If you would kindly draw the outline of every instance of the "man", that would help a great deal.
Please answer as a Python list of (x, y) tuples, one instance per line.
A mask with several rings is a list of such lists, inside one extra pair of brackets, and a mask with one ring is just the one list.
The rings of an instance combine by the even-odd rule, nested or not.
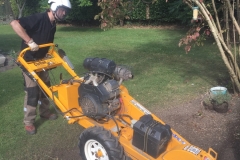
[[(71, 8), (71, 4), (69, 0), (49, 0), (48, 2), (50, 5), (50, 9), (43, 13), (38, 13), (27, 17), (23, 17), (17, 20), (13, 20), (10, 24), (15, 32), (22, 38), (21, 51), (25, 48), (30, 47), (31, 50), (26, 52), (24, 58), (27, 61), (31, 61), (41, 59), (45, 57), (49, 48), (39, 48), (39, 44), (53, 43), (56, 30), (56, 21), (60, 21), (64, 20), (67, 15), (67, 13)], [(57, 115), (50, 112), (49, 107), (50, 107), (50, 103), (48, 99), (38, 86), (35, 81), (30, 78), (23, 72), (25, 90), (24, 105), (24, 120), (23, 120), (25, 127), (26, 132), (31, 135), (36, 133), (36, 129), (34, 125), (36, 114), (37, 105), (39, 104), (39, 113), (41, 118), (44, 118), (49, 120), (53, 120), (57, 118)], [(49, 75), (47, 71), (42, 71), (37, 73), (38, 75), (43, 81), (46, 85), (50, 85)]]

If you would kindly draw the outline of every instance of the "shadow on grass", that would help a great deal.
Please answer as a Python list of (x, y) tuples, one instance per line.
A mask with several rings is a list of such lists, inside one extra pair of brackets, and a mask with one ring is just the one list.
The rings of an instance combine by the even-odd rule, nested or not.
[[(39, 113), (37, 113), (37, 118), (36, 116), (35, 123), (34, 124), (37, 130), (39, 130), (37, 129), (41, 127), (39, 126), (41, 126), (45, 123), (49, 121), (53, 121), (55, 120), (51, 120), (45, 119), (40, 117)], [(51, 103), (50, 106), (50, 112), (56, 114), (58, 115), (56, 116), (58, 116), (59, 119), (61, 116), (62, 115), (58, 114), (57, 113), (59, 112), (59, 110), (55, 110), (55, 109), (52, 105)], [(38, 109), (40, 108), (38, 107), (37, 107)]]
[[(208, 55), (203, 52), (208, 53), (207, 49), (201, 50), (203, 48), (194, 48), (190, 53), (186, 54), (183, 49), (176, 46), (176, 48), (168, 48), (168, 44), (161, 44), (154, 42), (141, 46), (140, 45), (134, 53), (140, 53), (142, 52), (141, 56), (141, 60), (137, 62), (140, 68), (137, 73), (140, 73), (145, 70), (146, 71), (150, 70), (152, 65), (159, 65), (159, 67), (164, 66), (171, 70), (175, 70), (179, 73), (184, 77), (186, 82), (191, 80), (192, 77), (197, 76), (201, 77), (201, 78), (206, 80), (211, 79), (215, 81), (218, 81), (217, 75), (225, 71), (226, 74), (226, 70), (221, 58), (216, 55)], [(150, 50), (151, 55), (148, 54), (147, 49), (154, 48), (154, 50)], [(134, 54), (132, 58), (136, 59), (138, 55)], [(209, 45), (204, 47), (210, 48), (214, 46)], [(177, 41), (173, 42), (168, 43), (175, 43), (177, 46)], [(146, 51), (144, 52), (141, 51)]]
[(0, 44), (0, 48), (2, 51), (7, 52), (13, 49), (14, 50), (17, 52), (20, 51), (21, 44), (21, 40), (17, 35), (13, 33), (11, 34), (7, 34), (1, 33)]
[[(20, 69), (16, 67), (17, 68), (3, 72), (0, 73), (1, 80), (0, 87), (0, 108), (11, 101), (12, 99), (16, 99), (20, 94), (24, 93), (23, 88), (24, 90), (22, 74)], [(16, 106), (18, 105), (20, 104), (16, 104)]]
[(67, 27), (60, 25), (61, 26), (57, 26), (57, 30), (59, 31), (66, 32), (103, 32), (103, 30), (98, 27), (79, 27), (75, 26), (77, 27), (71, 26), (72, 27)]
[[(207, 82), (211, 81), (215, 81), (219, 85), (227, 86), (231, 83), (227, 70), (221, 58), (218, 54), (218, 50), (210, 44), (206, 44), (205, 48), (199, 47), (194, 47), (190, 53), (186, 54), (183, 48), (179, 48), (177, 45), (177, 41), (169, 41), (168, 43), (160, 44), (154, 41), (148, 43), (144, 45), (138, 46), (132, 51), (112, 50), (114, 49), (104, 50), (97, 50), (94, 52), (96, 57), (107, 58), (114, 60), (118, 64), (124, 63), (125, 65), (129, 65), (133, 68), (135, 76), (151, 71), (155, 67), (162, 67), (167, 68), (171, 71), (175, 71), (179, 73), (185, 79), (186, 83), (190, 82), (193, 77), (200, 77)], [(177, 47), (173, 48), (169, 48), (169, 43), (175, 43)], [(213, 50), (213, 54), (208, 56), (209, 50)], [(77, 68), (81, 68), (80, 64)], [(89, 57), (94, 57), (93, 55)], [(115, 54), (114, 56), (111, 54)]]
[(34, 124), (37, 130), (43, 123), (44, 123), (48, 120), (45, 119), (40, 118), (36, 119), (36, 120)]

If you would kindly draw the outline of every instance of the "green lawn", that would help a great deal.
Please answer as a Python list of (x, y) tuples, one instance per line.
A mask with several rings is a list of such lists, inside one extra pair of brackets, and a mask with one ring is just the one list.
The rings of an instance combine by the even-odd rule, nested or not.
[[(56, 35), (55, 42), (61, 48), (65, 50), (69, 58), (75, 66), (75, 70), (81, 76), (85, 71), (82, 65), (83, 60), (88, 57), (94, 57), (107, 58), (113, 60), (118, 64), (128, 65), (133, 71), (135, 79), (124, 82), (132, 96), (153, 113), (155, 109), (172, 106), (176, 104), (181, 104), (207, 92), (210, 88), (217, 85), (226, 85), (226, 79), (228, 79), (228, 74), (219, 54), (216, 46), (212, 45), (212, 41), (207, 41), (204, 47), (198, 47), (192, 48), (191, 52), (186, 54), (183, 48), (178, 47), (178, 40), (185, 35), (186, 31), (182, 30), (152, 29), (136, 29), (120, 28), (107, 31), (103, 31), (97, 28), (84, 28), (59, 26)], [(33, 159), (60, 159), (68, 156), (62, 154), (78, 154), (71, 150), (77, 147), (78, 139), (77, 139), (83, 128), (77, 125), (68, 125), (66, 120), (60, 117), (55, 121), (47, 122), (37, 119), (36, 124), (39, 132), (33, 136), (26, 135), (24, 130), (22, 121), (23, 117), (23, 97), (24, 97), (22, 76), (19, 68), (13, 69), (0, 73), (0, 121), (1, 125), (0, 132), (0, 160)], [(10, 26), (3, 24), (0, 28), (0, 49), (6, 52), (12, 50), (19, 51), (20, 45), (20, 39), (12, 30)], [(225, 81), (225, 84), (220, 83)]]

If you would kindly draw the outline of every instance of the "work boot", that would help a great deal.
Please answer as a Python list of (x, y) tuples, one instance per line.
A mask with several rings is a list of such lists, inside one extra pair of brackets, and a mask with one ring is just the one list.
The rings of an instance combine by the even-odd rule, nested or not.
[(26, 133), (32, 135), (36, 133), (36, 130), (34, 125), (26, 125), (25, 127)]
[(49, 113), (48, 115), (44, 116), (42, 116), (40, 115), (41, 118), (49, 120), (53, 120), (57, 119), (57, 115), (53, 113)]

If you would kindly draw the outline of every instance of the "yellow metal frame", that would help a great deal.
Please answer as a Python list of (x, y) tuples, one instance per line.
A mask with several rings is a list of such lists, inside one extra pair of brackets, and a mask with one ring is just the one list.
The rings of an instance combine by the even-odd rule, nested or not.
[[(116, 124), (113, 120), (109, 120), (107, 123), (101, 124), (85, 116), (83, 116), (81, 108), (78, 103), (78, 88), (81, 84), (83, 82), (83, 78), (78, 76), (58, 54), (55, 48), (55, 44), (49, 43), (50, 44), (39, 45), (40, 48), (46, 47), (50, 47), (47, 57), (43, 59), (35, 61), (27, 62), (23, 59), (25, 52), (31, 48), (27, 48), (21, 51), (17, 59), (17, 63), (23, 66), (30, 74), (33, 78), (45, 92), (54, 102), (61, 111), (66, 114), (63, 116), (68, 119), (68, 123), (78, 123), (85, 128), (88, 128), (92, 126), (103, 126), (106, 130), (110, 130), (114, 136), (118, 136), (116, 129)], [(165, 152), (160, 155), (157, 159), (155, 159), (144, 152), (138, 149), (132, 145), (133, 129), (124, 122), (118, 120), (117, 123), (121, 130), (121, 134), (119, 140), (120, 143), (123, 147), (125, 152), (128, 156), (134, 160), (217, 160), (217, 154), (211, 147), (207, 152), (198, 147), (191, 144), (175, 131), (172, 129), (173, 136), (170, 141)], [(140, 117), (145, 114), (151, 114), (155, 120), (160, 122), (164, 124), (164, 122), (149, 111), (131, 96), (128, 92), (127, 88), (121, 85), (120, 90), (121, 107), (116, 116), (119, 114), (126, 114), (131, 116), (135, 120), (139, 120)], [(43, 71), (54, 68), (59, 66), (63, 66), (66, 70), (73, 78), (71, 82), (72, 83), (64, 84), (61, 83), (53, 86), (48, 87), (38, 76), (36, 73), (40, 71)], [(196, 154), (192, 149), (193, 148), (198, 149), (200, 152)], [(129, 118), (124, 118), (125, 122), (131, 123)]]

